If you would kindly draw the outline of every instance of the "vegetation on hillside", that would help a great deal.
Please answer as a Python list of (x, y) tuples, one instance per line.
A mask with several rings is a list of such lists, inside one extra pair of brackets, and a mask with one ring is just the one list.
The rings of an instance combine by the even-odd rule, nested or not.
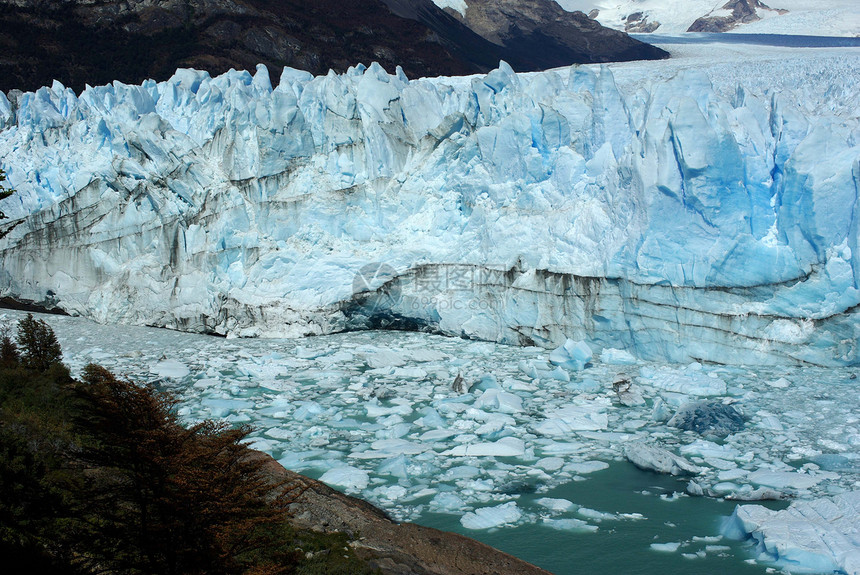
[(346, 535), (327, 535), (293, 528), (289, 522), (290, 485), (276, 483), (265, 471), (266, 459), (243, 445), (251, 429), (206, 420), (185, 428), (176, 416), (176, 399), (168, 394), (117, 377), (102, 367), (89, 365), (77, 381), (60, 362), (62, 354), (52, 329), (30, 315), (18, 323), (15, 338), (8, 326), (0, 335), (0, 550), (7, 573), (46, 572), (61, 574), (189, 574), (372, 573), (368, 566), (351, 553)]

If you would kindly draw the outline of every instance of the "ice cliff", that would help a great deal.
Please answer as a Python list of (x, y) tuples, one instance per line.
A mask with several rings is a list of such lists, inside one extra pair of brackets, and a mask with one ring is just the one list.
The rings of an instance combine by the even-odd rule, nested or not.
[(622, 347), (643, 358), (748, 363), (808, 362), (823, 365), (858, 364), (860, 129), (857, 60), (846, 59), (833, 74), (809, 67), (828, 88), (802, 98), (779, 90), (715, 89), (705, 73), (687, 70), (620, 89), (608, 68), (585, 67), (518, 75), (505, 65), (485, 76), (412, 80), (374, 65), (319, 77), (285, 68), (275, 89), (265, 68), (214, 77), (183, 69), (167, 82), (87, 88), (80, 96), (59, 84), (0, 101), (0, 159), (18, 193), (4, 202), (6, 237), (0, 241), (2, 295), (49, 303), (102, 322), (123, 322), (239, 336), (317, 334), (372, 326), (414, 328), (495, 341), (555, 347), (569, 338), (586, 341), (596, 350)]

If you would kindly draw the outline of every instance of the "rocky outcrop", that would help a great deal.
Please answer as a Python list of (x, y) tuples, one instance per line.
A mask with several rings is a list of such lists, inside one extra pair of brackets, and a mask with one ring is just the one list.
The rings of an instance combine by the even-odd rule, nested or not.
[(269, 462), (266, 469), (275, 481), (283, 481), (292, 488), (295, 499), (289, 508), (294, 526), (325, 532), (343, 532), (356, 539), (351, 544), (359, 556), (367, 559), (387, 575), (550, 575), (546, 571), (484, 544), (464, 536), (410, 523), (395, 523), (382, 511), (366, 502), (341, 493), (320, 482), (285, 469), (272, 459), (261, 453)]
[(623, 33), (604, 27), (581, 12), (567, 12), (553, 0), (466, 0), (467, 7), (464, 16), (455, 11), (449, 12), (461, 20), (471, 29), (486, 39), (513, 52), (517, 56), (508, 61), (516, 69), (525, 69), (533, 66), (532, 62), (554, 59), (554, 66), (563, 66), (565, 61), (586, 62), (601, 62), (625, 60), (666, 58), (669, 54), (655, 47), (642, 44)]
[[(734, 28), (739, 25), (756, 21), (761, 19), (756, 10), (773, 10), (759, 0), (731, 0), (721, 7), (723, 11), (731, 11), (730, 15), (709, 15), (699, 18), (689, 27), (688, 32), (709, 32), (714, 33), (725, 32)], [(787, 12), (786, 10), (776, 10), (781, 14)]]
[[(275, 70), (288, 66), (324, 75), (330, 68), (341, 73), (354, 64), (378, 62), (392, 73), (399, 64), (409, 77), (468, 74), (489, 71), (503, 59), (524, 71), (588, 61), (644, 59), (666, 56), (663, 52), (592, 22), (579, 31), (583, 39), (576, 51), (551, 39), (521, 55), (522, 44), (500, 45), (492, 43), (427, 0), (316, 0), (310, 3), (298, 0), (135, 0), (124, 2), (97, 0), (0, 0), (0, 89), (33, 90), (56, 79), (80, 92), (86, 84), (97, 85), (117, 80), (135, 84), (149, 78), (164, 80), (178, 67), (190, 67), (220, 74), (232, 68), (251, 70), (260, 62)], [(542, 41), (538, 34), (531, 43)]]
[(649, 21), (648, 16), (640, 12), (636, 12), (627, 16), (625, 20), (625, 31), (628, 33), (651, 33), (657, 30), (661, 25), (661, 23), (657, 21)]

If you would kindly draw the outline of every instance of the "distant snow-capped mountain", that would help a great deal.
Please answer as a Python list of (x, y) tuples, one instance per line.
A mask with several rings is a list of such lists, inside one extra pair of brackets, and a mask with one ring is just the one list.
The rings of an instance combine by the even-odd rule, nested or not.
[[(856, 0), (729, 0), (556, 0), (566, 10), (584, 12), (605, 26), (633, 33), (651, 33), (674, 34), (686, 32), (724, 32), (845, 36), (860, 36), (860, 3)], [(440, 3), (465, 3), (469, 0), (439, 0)]]

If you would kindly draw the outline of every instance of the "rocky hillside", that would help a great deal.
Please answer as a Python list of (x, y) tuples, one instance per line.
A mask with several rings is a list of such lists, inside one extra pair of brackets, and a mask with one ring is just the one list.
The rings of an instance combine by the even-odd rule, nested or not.
[[(618, 31), (607, 28), (580, 12), (567, 12), (553, 0), (463, 0), (459, 10), (452, 7), (452, 0), (440, 0), (435, 3), (470, 29), (502, 50), (506, 54), (505, 59), (515, 70), (534, 70), (567, 65), (571, 63), (621, 61), (643, 59), (656, 59), (668, 57), (667, 53), (655, 47), (643, 44)], [(432, 0), (383, 0), (390, 6), (412, 6), (433, 5)]]
[[(771, 8), (758, 0), (731, 0), (721, 7), (720, 14), (703, 16), (695, 21), (687, 31), (692, 32), (724, 32), (732, 29), (741, 24), (745, 24), (761, 20), (758, 11), (771, 10)], [(782, 14), (786, 10), (780, 10)]]
[(341, 493), (320, 482), (287, 470), (264, 453), (258, 456), (267, 460), (267, 470), (274, 480), (288, 483), (299, 494), (290, 508), (293, 523), (302, 528), (331, 533), (344, 533), (355, 540), (350, 544), (358, 555), (365, 558), (386, 575), (550, 575), (549, 572), (465, 536), (408, 523), (394, 523), (383, 511), (364, 501)]
[(555, 32), (537, 31), (531, 23), (524, 42), (493, 43), (428, 0), (316, 0), (310, 3), (299, 0), (0, 0), (0, 89), (34, 90), (57, 79), (76, 90), (117, 80), (134, 84), (148, 78), (165, 80), (179, 67), (192, 67), (218, 74), (233, 68), (252, 70), (260, 62), (275, 70), (286, 65), (324, 75), (330, 68), (342, 73), (351, 65), (376, 61), (392, 73), (399, 64), (410, 77), (465, 74), (491, 70), (503, 58), (519, 70), (535, 70), (569, 63), (665, 57), (664, 52), (593, 24), (576, 32), (585, 39), (582, 48), (573, 49), (555, 40)]
[[(860, 33), (860, 4), (855, 0), (724, 0), (556, 0), (566, 11), (583, 11), (604, 26), (630, 33), (682, 34), (686, 32), (733, 32), (737, 33), (857, 37)], [(464, 2), (467, 0), (434, 0), (441, 5)]]

